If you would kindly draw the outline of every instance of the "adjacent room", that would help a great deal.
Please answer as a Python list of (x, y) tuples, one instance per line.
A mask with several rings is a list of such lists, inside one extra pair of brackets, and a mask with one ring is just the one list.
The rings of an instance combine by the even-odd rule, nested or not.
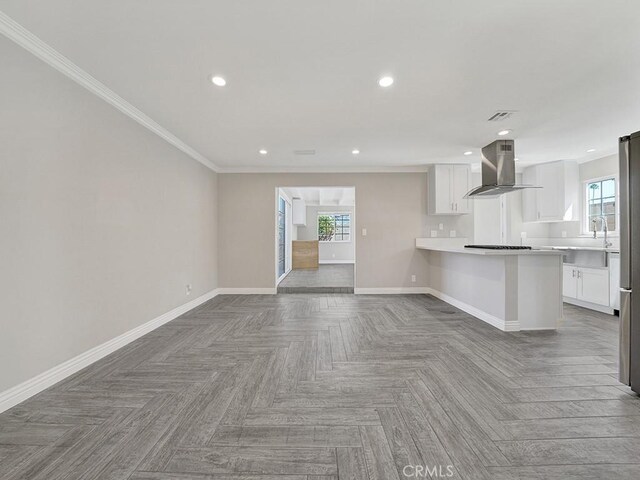
[(0, 0), (0, 480), (635, 480), (640, 478), (640, 295), (632, 286), (640, 277), (640, 0), (322, 0), (193, 0)]
[(278, 189), (277, 232), (277, 265), (276, 272), (278, 293), (354, 293), (355, 257), (355, 189), (351, 187), (288, 187)]

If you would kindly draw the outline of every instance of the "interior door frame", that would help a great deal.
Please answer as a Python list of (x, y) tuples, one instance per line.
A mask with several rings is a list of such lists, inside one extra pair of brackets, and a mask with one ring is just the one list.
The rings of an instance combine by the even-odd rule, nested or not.
[[(280, 186), (276, 188), (275, 203), (275, 284), (276, 288), (280, 282), (290, 273), (292, 266), (292, 219), (292, 201)], [(278, 275), (279, 269), (279, 250), (278, 246), (279, 242), (279, 201), (281, 197), (285, 202), (285, 271), (283, 275)]]
[[(354, 271), (354, 292), (357, 288), (357, 240), (358, 236), (357, 227), (357, 189), (355, 185), (306, 185), (294, 184), (289, 187), (294, 188), (312, 187), (317, 188), (353, 188), (356, 199), (354, 205), (353, 214), (351, 220), (352, 237), (354, 254), (354, 261), (353, 265)], [(274, 204), (274, 252), (275, 256), (274, 261), (274, 284), (276, 291), (279, 284), (291, 270), (291, 268), (283, 275), (278, 277), (278, 212), (280, 195), (283, 194), (283, 198), (288, 199), (288, 195), (282, 190), (290, 185), (286, 185), (283, 187), (279, 186), (275, 187)], [(289, 200), (292, 209), (292, 203), (290, 198)], [(292, 240), (290, 235), (290, 245)], [(292, 210), (291, 212), (291, 220), (292, 218)], [(292, 259), (290, 264), (292, 267)]]

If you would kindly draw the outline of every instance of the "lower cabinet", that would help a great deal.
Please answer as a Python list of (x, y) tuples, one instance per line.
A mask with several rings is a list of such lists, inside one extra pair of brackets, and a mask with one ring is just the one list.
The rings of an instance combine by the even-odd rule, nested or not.
[(599, 269), (593, 268), (579, 268), (578, 299), (605, 306), (609, 305), (609, 270), (604, 268)]
[(596, 268), (580, 267), (565, 265), (563, 268), (563, 295), (569, 298), (573, 298), (598, 305), (609, 306), (610, 299), (609, 268)]
[(577, 298), (577, 271), (576, 267), (564, 265), (563, 268), (563, 296), (573, 298)]

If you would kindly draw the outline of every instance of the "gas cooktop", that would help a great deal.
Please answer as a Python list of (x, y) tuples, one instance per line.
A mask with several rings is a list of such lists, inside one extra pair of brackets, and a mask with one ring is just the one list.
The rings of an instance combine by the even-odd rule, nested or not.
[(530, 250), (533, 248), (530, 246), (504, 245), (465, 245), (465, 248), (489, 249), (496, 250)]

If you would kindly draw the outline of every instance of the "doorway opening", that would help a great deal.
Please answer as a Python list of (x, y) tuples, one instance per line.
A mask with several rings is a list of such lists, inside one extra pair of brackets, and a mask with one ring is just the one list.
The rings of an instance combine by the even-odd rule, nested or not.
[(276, 254), (276, 264), (275, 281), (278, 293), (354, 293), (356, 268), (355, 261), (356, 236), (355, 231), (355, 187), (322, 187), (277, 187), (276, 192), (276, 236), (275, 240)]

